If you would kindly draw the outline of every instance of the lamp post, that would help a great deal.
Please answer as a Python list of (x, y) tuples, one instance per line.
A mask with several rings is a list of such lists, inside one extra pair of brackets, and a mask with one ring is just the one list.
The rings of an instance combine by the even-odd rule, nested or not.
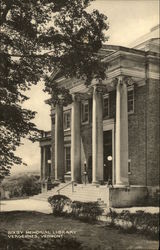
[(49, 168), (48, 174), (49, 179), (51, 175), (51, 160), (50, 159), (47, 161), (48, 165), (48, 170)]
[(86, 186), (87, 178), (87, 173), (86, 164), (87, 166), (86, 161), (84, 161), (84, 174), (85, 180), (85, 184)]
[(51, 159), (47, 160), (48, 168), (48, 172), (47, 185), (47, 190), (50, 190), (52, 186), (51, 179), (51, 160), (49, 160)]
[(109, 173), (108, 180), (108, 185), (112, 185), (111, 173), (112, 169), (111, 167), (112, 157), (110, 154), (107, 158), (108, 162), (109, 160), (109, 164), (108, 175)]

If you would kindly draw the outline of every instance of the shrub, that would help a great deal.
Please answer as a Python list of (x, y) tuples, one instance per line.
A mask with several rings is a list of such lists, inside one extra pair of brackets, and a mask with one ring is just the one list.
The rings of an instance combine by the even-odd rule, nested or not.
[(53, 196), (52, 196), (48, 198), (48, 202), (51, 204), (52, 210), (54, 215), (56, 216), (60, 215), (59, 216), (63, 214), (65, 214), (64, 209), (65, 205), (66, 205), (70, 204), (71, 200), (67, 197), (63, 195), (55, 195)]
[(93, 221), (97, 220), (100, 215), (102, 215), (102, 213), (103, 211), (98, 202), (87, 202), (74, 201), (71, 205), (72, 211), (71, 213), (73, 217), (78, 218), (82, 220)]
[[(107, 215), (107, 217), (111, 218), (111, 222), (110, 225), (113, 224), (111, 225), (119, 224), (116, 222), (120, 221), (124, 222), (125, 225), (127, 221), (131, 225), (129, 231), (131, 232), (140, 231), (145, 234), (149, 235), (153, 238), (157, 238), (157, 237), (159, 234), (159, 214), (155, 214), (147, 213), (143, 211), (140, 210), (135, 213), (131, 213), (127, 210), (123, 210), (121, 213), (117, 213), (117, 212), (111, 209), (110, 208), (110, 212)], [(128, 229), (127, 230), (128, 232)]]
[(53, 214), (57, 216), (72, 216), (72, 217), (87, 221), (93, 221), (97, 219), (102, 213), (103, 210), (101, 208), (98, 202), (87, 202), (73, 201), (73, 202), (67, 197), (63, 195), (55, 195), (52, 197), (50, 197), (49, 196), (48, 201), (51, 205), (53, 210)]

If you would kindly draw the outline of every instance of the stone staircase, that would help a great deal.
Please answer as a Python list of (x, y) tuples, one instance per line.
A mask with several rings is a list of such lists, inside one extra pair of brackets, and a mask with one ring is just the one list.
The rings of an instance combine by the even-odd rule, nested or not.
[(53, 189), (43, 193), (30, 197), (30, 199), (34, 199), (38, 200), (47, 201), (48, 199), (48, 197), (59, 194), (64, 195), (68, 197), (73, 201), (90, 202), (99, 202), (102, 208), (106, 208), (109, 203), (108, 201), (109, 197), (109, 190), (107, 186), (108, 185), (99, 185), (85, 184), (87, 185), (81, 184), (74, 184), (73, 188), (72, 189), (72, 184), (70, 184), (67, 186), (66, 187), (66, 183), (61, 183), (60, 185), (54, 188)]

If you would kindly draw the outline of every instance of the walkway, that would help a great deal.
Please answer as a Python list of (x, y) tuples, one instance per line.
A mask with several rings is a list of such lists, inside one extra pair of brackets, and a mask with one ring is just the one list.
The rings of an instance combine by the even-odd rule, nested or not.
[(21, 199), (19, 200), (4, 200), (0, 201), (0, 210), (1, 212), (10, 211), (35, 211), (43, 213), (48, 214), (52, 213), (52, 210), (50, 205), (47, 201), (43, 201), (28, 199)]
[[(21, 199), (19, 200), (4, 200), (0, 201), (0, 210), (1, 212), (10, 211), (35, 211), (48, 214), (52, 213), (52, 210), (50, 205), (47, 201), (30, 199)], [(130, 208), (112, 208), (112, 210), (114, 210), (118, 213), (122, 212), (122, 210), (127, 210), (131, 212), (131, 213), (135, 213), (136, 211), (141, 210), (145, 212), (146, 213), (159, 213), (159, 208), (157, 207), (134, 207)], [(109, 212), (109, 209), (105, 210), (107, 211), (108, 210)]]

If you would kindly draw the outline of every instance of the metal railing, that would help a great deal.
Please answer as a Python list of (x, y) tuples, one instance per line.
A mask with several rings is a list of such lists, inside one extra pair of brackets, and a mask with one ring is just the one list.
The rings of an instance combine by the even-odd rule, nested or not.
[(72, 181), (68, 183), (62, 187), (57, 190), (56, 193), (57, 191), (59, 195), (60, 193), (60, 191), (70, 185), (72, 185), (72, 192), (74, 192), (74, 181)]

